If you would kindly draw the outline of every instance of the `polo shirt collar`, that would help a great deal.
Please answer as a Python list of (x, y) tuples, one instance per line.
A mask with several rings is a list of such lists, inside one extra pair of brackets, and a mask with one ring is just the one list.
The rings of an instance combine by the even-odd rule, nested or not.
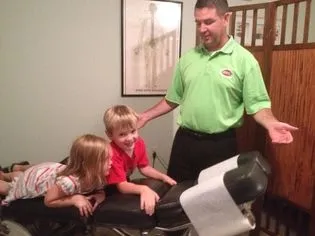
[(236, 43), (233, 37), (234, 36), (229, 36), (229, 39), (222, 48), (216, 51), (210, 52), (206, 49), (204, 45), (202, 44), (198, 46), (201, 51), (202, 52), (204, 53), (213, 55), (218, 53), (220, 52), (226, 54), (230, 54), (232, 53), (235, 46), (235, 42)]

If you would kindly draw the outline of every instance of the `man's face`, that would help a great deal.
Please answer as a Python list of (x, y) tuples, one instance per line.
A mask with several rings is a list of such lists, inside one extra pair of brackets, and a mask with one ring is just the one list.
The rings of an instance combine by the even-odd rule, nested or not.
[(227, 35), (226, 30), (227, 30), (229, 14), (228, 13), (222, 14), (218, 14), (216, 8), (206, 7), (205, 8), (195, 9), (195, 13), (194, 13), (197, 30), (202, 41), (206, 48), (210, 51), (214, 51), (220, 49), (225, 43), (227, 39)]

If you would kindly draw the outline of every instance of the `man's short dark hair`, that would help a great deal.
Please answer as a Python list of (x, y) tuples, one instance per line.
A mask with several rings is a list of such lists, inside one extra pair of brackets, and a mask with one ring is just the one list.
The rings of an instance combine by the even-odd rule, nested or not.
[(229, 11), (229, 8), (227, 0), (197, 0), (196, 4), (195, 5), (195, 9), (199, 9), (207, 7), (216, 8), (219, 13), (223, 14)]

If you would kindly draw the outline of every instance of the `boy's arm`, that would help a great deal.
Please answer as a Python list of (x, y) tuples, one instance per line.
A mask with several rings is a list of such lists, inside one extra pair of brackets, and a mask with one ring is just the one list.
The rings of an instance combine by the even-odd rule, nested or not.
[(171, 185), (175, 185), (177, 182), (175, 180), (168, 176), (164, 174), (150, 166), (145, 166), (147, 167), (139, 168), (139, 170), (144, 176), (160, 180)]
[(155, 205), (159, 198), (158, 194), (145, 185), (139, 185), (125, 181), (124, 182), (118, 183), (117, 186), (118, 190), (122, 193), (129, 194), (135, 194), (140, 195), (140, 206), (141, 210), (145, 210), (146, 214), (151, 215), (153, 214), (155, 209)]
[(124, 182), (118, 183), (117, 186), (118, 190), (122, 193), (127, 194), (135, 194), (139, 195), (146, 189), (144, 188), (148, 188), (148, 187), (144, 185), (140, 185), (132, 183), (125, 181)]
[(147, 156), (146, 147), (143, 139), (139, 138), (138, 146), (137, 147), (139, 151), (140, 149), (139, 153), (138, 157), (139, 157), (138, 161), (137, 166), (139, 170), (144, 176), (160, 180), (167, 183), (171, 185), (175, 185), (176, 183), (177, 182), (168, 176), (151, 167), (149, 164), (148, 158)]

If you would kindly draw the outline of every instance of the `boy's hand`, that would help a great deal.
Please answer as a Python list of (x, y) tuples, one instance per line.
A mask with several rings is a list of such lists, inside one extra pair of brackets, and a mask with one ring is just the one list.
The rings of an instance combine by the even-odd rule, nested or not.
[(100, 203), (104, 201), (105, 199), (105, 192), (103, 191), (99, 191), (99, 192), (92, 194), (88, 196), (87, 197), (88, 200), (93, 200), (95, 201), (93, 205), (92, 211), (94, 212), (94, 211)]
[(162, 181), (166, 183), (167, 183), (172, 186), (177, 184), (177, 182), (173, 179), (170, 177), (166, 175), (163, 175)]
[(140, 206), (141, 210), (145, 210), (146, 214), (150, 215), (150, 216), (154, 213), (155, 209), (156, 202), (159, 200), (159, 197), (157, 193), (152, 190), (149, 187), (145, 186), (144, 185), (140, 194)]
[(92, 215), (93, 209), (93, 208), (88, 198), (88, 197), (78, 194), (77, 195), (73, 195), (72, 198), (74, 206), (78, 208), (80, 212), (80, 215), (83, 216), (87, 217), (91, 215)]

